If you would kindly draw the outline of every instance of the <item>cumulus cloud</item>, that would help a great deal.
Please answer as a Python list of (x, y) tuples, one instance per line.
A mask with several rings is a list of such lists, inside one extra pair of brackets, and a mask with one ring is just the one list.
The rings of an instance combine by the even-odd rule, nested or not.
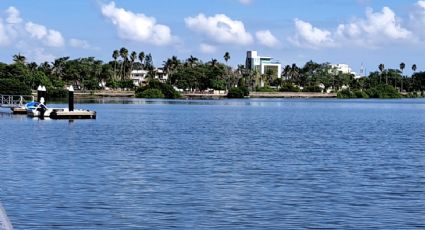
[(29, 60), (42, 61), (49, 61), (53, 60), (55, 56), (51, 54), (59, 49), (66, 47), (66, 41), (61, 32), (47, 27), (45, 25), (37, 24), (22, 17), (18, 9), (12, 6), (8, 8), (4, 11), (4, 18), (0, 18), (0, 46), (7, 46), (8, 48), (15, 49), (26, 55)]
[(245, 5), (247, 5), (251, 4), (253, 0), (239, 0), (239, 2)]
[(200, 47), (201, 52), (208, 54), (211, 54), (216, 52), (217, 51), (217, 47), (215, 47), (215, 46), (204, 43), (202, 43), (201, 42)]
[(257, 31), (256, 34), (256, 38), (260, 44), (261, 44), (268, 47), (274, 47), (278, 46), (280, 42), (278, 40), (269, 30), (266, 30), (262, 31)]
[(92, 47), (87, 41), (73, 38), (72, 37), (69, 41), (69, 44), (71, 47), (85, 49), (91, 49)]
[(163, 45), (167, 45), (173, 42), (173, 37), (171, 33), (171, 29), (167, 26), (157, 23), (155, 18), (146, 16), (146, 15), (139, 13), (134, 13), (125, 9), (116, 7), (115, 2), (111, 2), (101, 6), (101, 11), (102, 15), (111, 21), (113, 25), (115, 25), (118, 32), (119, 37), (123, 39), (128, 40), (140, 42), (149, 43), (160, 46)]
[(1, 45), (5, 45), (9, 44), (9, 39), (7, 35), (6, 29), (1, 18), (0, 19), (0, 47)]
[(314, 48), (333, 47), (350, 44), (350, 45), (367, 46), (375, 47), (387, 43), (413, 40), (414, 36), (412, 32), (406, 28), (402, 26), (401, 21), (389, 7), (383, 7), (382, 11), (378, 12), (375, 12), (371, 9), (366, 9), (366, 18), (361, 18), (353, 19), (350, 23), (338, 25), (336, 29), (332, 31), (315, 27), (308, 22), (303, 21), (299, 19), (295, 19), (295, 35), (288, 40), (299, 46)]
[(385, 40), (389, 40), (391, 41), (408, 39), (412, 37), (412, 33), (407, 29), (402, 27), (400, 20), (396, 17), (395, 13), (388, 7), (384, 7), (381, 12), (375, 12), (371, 9), (367, 9), (365, 19), (357, 19), (348, 24), (342, 24), (338, 26), (336, 33), (337, 36), (353, 41), (360, 45), (374, 45)]
[(46, 46), (55, 47), (60, 47), (64, 46), (65, 41), (61, 33), (55, 30), (51, 29), (47, 29), (45, 26), (41, 25), (31, 22), (27, 22), (25, 25), (25, 29), (29, 34), (32, 37), (41, 40)]
[(8, 13), (7, 20), (6, 18), (7, 23), (12, 24), (18, 24), (22, 22), (23, 20), (20, 15), (20, 12), (14, 7), (9, 7), (6, 11), (7, 15)]
[(425, 25), (425, 0), (419, 0), (415, 5), (412, 11), (409, 16), (409, 24), (410, 28), (421, 40), (425, 40), (425, 32), (423, 29)]
[(321, 29), (318, 28), (309, 23), (299, 19), (294, 19), (295, 29), (295, 35), (289, 40), (293, 43), (298, 46), (303, 46), (312, 48), (327, 47), (334, 46), (335, 44), (330, 31)]
[(196, 31), (204, 35), (214, 41), (220, 43), (234, 44), (247, 45), (253, 43), (253, 36), (245, 30), (245, 27), (243, 22), (232, 19), (223, 14), (218, 14), (211, 17), (207, 17), (203, 14), (199, 14), (198, 16), (194, 17), (189, 17), (185, 18), (185, 23), (188, 28), (194, 31)]

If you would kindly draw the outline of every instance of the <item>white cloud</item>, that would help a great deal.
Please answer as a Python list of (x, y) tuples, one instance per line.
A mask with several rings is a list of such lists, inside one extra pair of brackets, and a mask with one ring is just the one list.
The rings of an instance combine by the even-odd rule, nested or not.
[(6, 11), (6, 12), (8, 15), (7, 19), (7, 23), (12, 24), (18, 24), (22, 22), (23, 21), (21, 17), (20, 16), (20, 12), (14, 7), (9, 7)]
[(253, 0), (239, 0), (239, 2), (245, 5), (247, 5), (251, 4)]
[(29, 56), (30, 56), (32, 60), (38, 63), (41, 63), (46, 61), (49, 62), (53, 62), (56, 58), (57, 57), (48, 52), (43, 48), (33, 48), (35, 49), (30, 49), (28, 54), (25, 54)]
[(395, 13), (388, 7), (384, 7), (381, 12), (375, 12), (371, 9), (367, 9), (365, 19), (357, 19), (348, 24), (342, 24), (337, 27), (336, 35), (344, 39), (349, 39), (347, 40), (354, 41), (360, 45), (379, 45), (379, 43), (387, 41), (401, 40), (408, 39), (412, 37), (412, 33), (407, 29), (402, 27), (400, 20), (396, 17)]
[(4, 24), (3, 25), (3, 21), (0, 17), (0, 47), (1, 45), (5, 45), (9, 44), (9, 37), (7, 35), (6, 28)]
[(28, 22), (25, 24), (25, 28), (26, 32), (28, 32), (31, 37), (41, 40), (46, 46), (55, 47), (63, 47), (65, 44), (64, 39), (61, 33), (55, 30), (51, 29), (47, 29), (45, 26), (41, 25), (32, 22)]
[(338, 25), (336, 29), (333, 31), (318, 28), (307, 22), (295, 18), (295, 35), (289, 39), (293, 43), (298, 46), (312, 48), (334, 47), (343, 45), (375, 47), (390, 43), (405, 41), (414, 41), (415, 37), (413, 33), (402, 26), (401, 21), (389, 7), (383, 7), (382, 12), (375, 12), (371, 9), (366, 9), (366, 17), (352, 20), (350, 23)]
[(72, 47), (77, 48), (88, 49), (92, 48), (90, 44), (87, 41), (73, 38), (69, 40), (69, 45)]
[(185, 23), (188, 28), (194, 31), (196, 31), (204, 35), (217, 42), (222, 43), (234, 44), (247, 45), (253, 43), (253, 36), (245, 30), (243, 22), (232, 19), (223, 14), (218, 14), (212, 17), (207, 17), (203, 14), (199, 14), (198, 16), (194, 17), (189, 17), (185, 18)]
[(9, 49), (24, 53), (28, 60), (41, 61), (51, 61), (56, 57), (52, 53), (57, 52), (58, 48), (66, 48), (65, 39), (59, 31), (49, 28), (44, 25), (38, 24), (21, 17), (21, 15), (18, 9), (12, 6), (8, 8), (4, 11), (5, 15), (4, 19), (0, 18), (0, 46), (5, 46)]
[(155, 18), (146, 16), (140, 13), (135, 13), (126, 10), (122, 8), (117, 8), (114, 1), (107, 4), (101, 6), (101, 11), (102, 15), (110, 20), (116, 27), (120, 38), (128, 40), (149, 43), (160, 46), (163, 45), (167, 45), (173, 42), (174, 39), (171, 33), (171, 29), (167, 26), (163, 25), (157, 23)]
[(47, 34), (47, 29), (45, 26), (33, 23), (34, 22), (29, 22), (25, 24), (25, 30), (29, 33), (31, 37), (34, 37), (38, 39), (43, 39)]
[(299, 19), (294, 19), (295, 29), (295, 33), (294, 37), (290, 38), (291, 42), (298, 46), (303, 46), (311, 48), (329, 47), (335, 45), (331, 32), (327, 30), (320, 29), (307, 22), (303, 21)]
[(409, 22), (410, 29), (421, 39), (424, 40), (425, 38), (425, 32), (423, 29), (425, 25), (425, 0), (419, 0), (415, 5), (412, 11), (409, 16), (410, 21)]
[(256, 34), (256, 38), (260, 44), (261, 44), (268, 47), (275, 47), (279, 45), (280, 43), (276, 37), (268, 30), (263, 30), (265, 31), (257, 31)]
[(65, 42), (64, 43), (64, 38), (62, 36), (60, 32), (53, 30), (49, 30), (48, 35), (46, 37), (46, 45), (53, 47), (60, 47), (64, 46)]
[(215, 53), (217, 51), (217, 47), (215, 47), (215, 46), (204, 43), (202, 43), (201, 42), (200, 47), (201, 52), (209, 54)]

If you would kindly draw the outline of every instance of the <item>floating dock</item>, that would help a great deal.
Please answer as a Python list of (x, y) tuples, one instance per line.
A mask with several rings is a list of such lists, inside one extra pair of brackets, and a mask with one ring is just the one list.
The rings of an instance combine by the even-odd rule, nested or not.
[(11, 108), (13, 114), (27, 114), (27, 111), (25, 107), (13, 107), (15, 108)]
[(62, 109), (64, 110), (53, 110), (50, 114), (50, 118), (53, 119), (71, 119), (69, 120), (76, 119), (96, 119), (96, 113), (95, 111), (83, 110), (78, 110), (70, 111), (66, 109)]
[[(45, 101), (42, 93), (38, 93), (38, 98), (37, 102), (34, 102), (35, 106), (30, 109), (27, 109), (26, 112), (30, 117), (37, 117), (41, 119), (47, 118), (56, 119), (67, 119), (71, 120), (78, 119), (96, 119), (96, 112), (88, 110), (74, 109), (74, 90), (71, 85), (68, 89), (69, 95), (68, 104), (68, 108), (49, 108), (45, 105)], [(16, 113), (21, 112), (17, 110)]]

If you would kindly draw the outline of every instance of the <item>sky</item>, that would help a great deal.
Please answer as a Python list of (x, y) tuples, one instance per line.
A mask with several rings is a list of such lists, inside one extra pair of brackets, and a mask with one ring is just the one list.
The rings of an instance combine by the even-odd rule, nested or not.
[(425, 69), (425, 59), (421, 57), (425, 50), (425, 9), (425, 0), (250, 0), (185, 0), (181, 1), (159, 0), (74, 0), (70, 1), (32, 0), (0, 0), (0, 62), (11, 63), (13, 55), (19, 53), (27, 57), (28, 61), (42, 62), (65, 56), (75, 58), (92, 56), (110, 62), (113, 50), (125, 47), (130, 51), (152, 53), (155, 66), (162, 65), (163, 61), (174, 55), (181, 59), (187, 59), (191, 54), (206, 62), (214, 58), (223, 62), (224, 52), (229, 52), (231, 57), (229, 64), (233, 66), (244, 63), (247, 50), (257, 50), (259, 55), (272, 57), (284, 65), (295, 63), (300, 66), (310, 60), (321, 63), (348, 64), (358, 73), (363, 65), (366, 72), (375, 71), (380, 63), (384, 63), (386, 68), (398, 68), (401, 62), (405, 62), (408, 70), (415, 63), (419, 70)]

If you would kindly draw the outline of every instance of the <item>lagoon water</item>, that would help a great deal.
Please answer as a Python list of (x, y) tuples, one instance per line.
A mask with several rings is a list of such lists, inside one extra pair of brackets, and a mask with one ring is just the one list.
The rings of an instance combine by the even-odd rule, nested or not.
[(198, 101), (174, 101), (127, 99), (105, 99), (90, 103), (81, 100), (77, 107), (97, 110), (98, 120), (59, 121), (30, 119), (25, 116), (14, 116), (4, 109), (0, 114), (0, 199), (16, 229), (306, 229), (425, 229), (425, 100), (295, 100), (273, 99)]

